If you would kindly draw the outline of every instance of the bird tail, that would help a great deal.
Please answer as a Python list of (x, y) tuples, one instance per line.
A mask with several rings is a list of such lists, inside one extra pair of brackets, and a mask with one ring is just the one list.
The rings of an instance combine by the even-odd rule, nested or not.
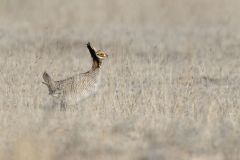
[(52, 94), (54, 91), (56, 87), (55, 88), (56, 85), (54, 81), (53, 79), (52, 81), (52, 79), (49, 75), (48, 73), (44, 72), (42, 77), (43, 77), (44, 82), (41, 83), (45, 84), (48, 88), (49, 90), (49, 94)]

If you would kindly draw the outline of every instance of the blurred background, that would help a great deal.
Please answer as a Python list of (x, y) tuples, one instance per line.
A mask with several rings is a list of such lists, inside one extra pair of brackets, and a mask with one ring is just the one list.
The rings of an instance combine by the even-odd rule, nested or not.
[(147, 1), (131, 0), (132, 1), (124, 0), (120, 1), (112, 0), (93, 0), (83, 1), (73, 0), (69, 1), (61, 0), (50, 0), (52, 1), (44, 0), (39, 1), (25, 0), (1, 0), (0, 12), (1, 24), (6, 24), (30, 25), (37, 29), (44, 27), (51, 27), (60, 28), (64, 27), (73, 28), (90, 27), (115, 25), (117, 26), (136, 27), (144, 27), (151, 26), (160, 27), (164, 26), (169, 27), (195, 25), (195, 27), (210, 27), (214, 25), (218, 25), (222, 26), (229, 25), (239, 25), (240, 3), (238, 0), (194, 0), (196, 1), (188, 0), (151, 0)]
[[(226, 159), (240, 160), (240, 114), (239, 110), (240, 102), (240, 53), (240, 0), (234, 0), (62, 0), (0, 0), (0, 160), (69, 160), (87, 159), (110, 160), (114, 159), (145, 160), (222, 160)], [(91, 66), (91, 59), (86, 47), (82, 45), (88, 41), (92, 42), (96, 48), (106, 51), (109, 55), (108, 60), (104, 61), (102, 72), (102, 83), (98, 92), (76, 106), (69, 106), (66, 112), (51, 111), (51, 98), (48, 94), (47, 86), (42, 85), (42, 74), (45, 70), (56, 80), (64, 79), (73, 75), (87, 71)]]

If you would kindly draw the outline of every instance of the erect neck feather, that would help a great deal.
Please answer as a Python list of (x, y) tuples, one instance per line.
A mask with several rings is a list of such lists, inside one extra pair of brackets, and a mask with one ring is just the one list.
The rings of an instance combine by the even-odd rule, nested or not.
[(87, 47), (90, 53), (93, 60), (92, 66), (92, 70), (95, 70), (100, 68), (102, 63), (102, 59), (101, 61), (96, 55), (96, 51), (97, 52), (95, 48), (94, 47), (93, 48), (89, 42), (87, 45)]

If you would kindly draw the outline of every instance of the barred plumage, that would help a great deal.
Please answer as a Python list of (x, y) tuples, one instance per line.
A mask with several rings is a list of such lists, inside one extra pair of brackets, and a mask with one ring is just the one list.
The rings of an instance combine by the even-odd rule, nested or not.
[(89, 44), (88, 42), (87, 47), (91, 55), (93, 60), (92, 67), (89, 71), (85, 73), (81, 73), (71, 77), (63, 80), (57, 81), (52, 80), (50, 76), (45, 72), (44, 71), (43, 78), (45, 82), (42, 82), (47, 86), (49, 90), (49, 94), (53, 96), (55, 100), (56, 100), (60, 101), (61, 105), (61, 110), (65, 110), (66, 106), (69, 105), (73, 105), (78, 103), (84, 98), (85, 98), (95, 92), (100, 82), (101, 68), (102, 60), (106, 58), (108, 55), (104, 52), (99, 50), (98, 52), (97, 50)]

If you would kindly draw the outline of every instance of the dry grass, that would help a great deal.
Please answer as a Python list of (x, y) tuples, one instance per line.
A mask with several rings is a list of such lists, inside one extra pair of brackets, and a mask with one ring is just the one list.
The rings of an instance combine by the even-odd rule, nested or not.
[[(44, 0), (40, 1), (24, 0), (0, 0), (0, 56), (0, 150), (0, 159), (17, 160), (54, 160), (95, 159), (110, 160), (114, 159), (167, 160), (181, 159), (206, 160), (240, 159), (240, 84), (240, 54), (239, 9), (240, 3), (236, 0), (195, 0), (170, 0), (128, 1), (96, 0), (82, 1)], [(69, 107), (66, 112), (50, 111), (51, 99), (45, 86), (41, 84), (43, 71), (47, 71), (58, 80), (77, 73), (86, 71), (91, 65), (91, 60), (87, 50), (81, 44), (90, 40), (96, 47), (108, 51), (110, 58), (104, 63), (101, 89), (97, 93), (76, 106)]]

